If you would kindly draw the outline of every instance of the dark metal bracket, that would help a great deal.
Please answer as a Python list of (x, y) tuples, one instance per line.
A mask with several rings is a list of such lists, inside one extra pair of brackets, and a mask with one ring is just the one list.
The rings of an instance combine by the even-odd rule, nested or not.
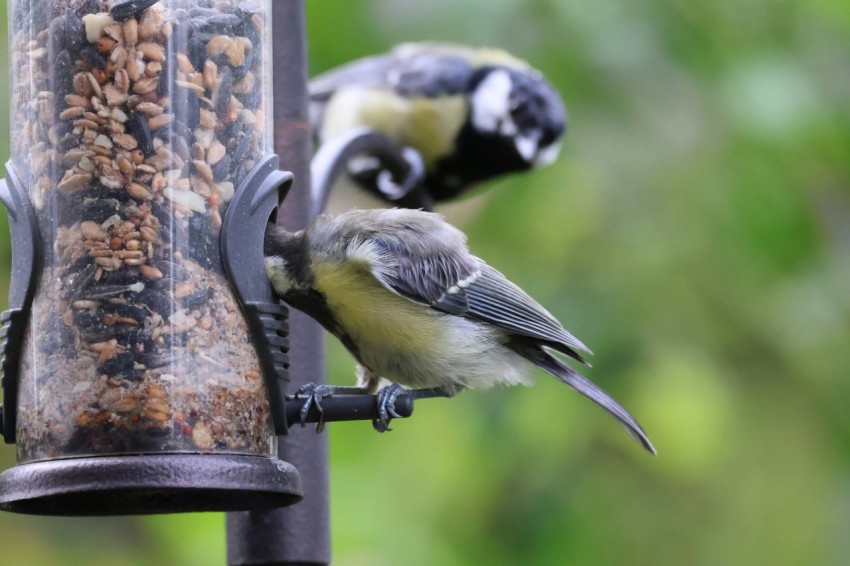
[(279, 435), (287, 434), (288, 426), (284, 406), (289, 380), (288, 310), (278, 302), (270, 283), (262, 271), (264, 265), (263, 244), (266, 227), (281, 197), (289, 191), (293, 181), (293, 174), (278, 170), (278, 156), (270, 155), (254, 167), (235, 192), (223, 219), (221, 245), (224, 266), (241, 306), (251, 333), (265, 381), (275, 433)]
[(334, 185), (341, 175), (345, 173), (351, 159), (361, 155), (366, 155), (376, 158), (393, 179), (379, 177), (380, 190), (384, 198), (406, 208), (422, 208), (429, 211), (433, 209), (433, 200), (422, 185), (425, 172), (421, 155), (415, 149), (401, 147), (384, 134), (365, 127), (352, 129), (329, 140), (321, 145), (311, 162), (311, 169), (313, 197), (312, 217), (319, 215), (325, 208)]
[(1, 431), (6, 443), (11, 444), (15, 442), (19, 364), (23, 339), (42, 266), (42, 247), (36, 216), (26, 192), (11, 163), (6, 164), (6, 178), (0, 181), (0, 199), (8, 211), (11, 240), (14, 244), (12, 252), (12, 266), (9, 297), (9, 309), (0, 314), (0, 357), (2, 361), (2, 385), (4, 396), (4, 403), (0, 408)]
[(273, 458), (251, 455), (170, 453), (166, 454), (143, 454), (105, 455), (40, 461), (17, 465), (0, 474), (0, 510), (28, 514), (62, 516), (102, 516), (189, 512), (263, 510), (292, 505), (303, 499), (303, 490), (299, 473), (292, 464)]
[[(275, 435), (286, 435), (291, 424), (299, 421), (304, 399), (286, 398), (290, 378), (289, 371), (288, 309), (279, 302), (268, 279), (261, 270), (264, 264), (263, 240), (267, 223), (278, 205), (279, 199), (289, 191), (293, 182), (293, 174), (278, 170), (278, 157), (272, 154), (256, 166), (240, 185), (230, 203), (223, 219), (221, 244), (225, 270), (238, 298), (251, 333), (266, 385)], [(373, 395), (340, 395), (323, 399), (321, 414), (314, 405), (307, 414), (306, 423), (373, 419), (377, 405), (377, 397)], [(395, 411), (405, 418), (413, 413), (413, 399), (407, 395), (402, 395), (396, 400)]]

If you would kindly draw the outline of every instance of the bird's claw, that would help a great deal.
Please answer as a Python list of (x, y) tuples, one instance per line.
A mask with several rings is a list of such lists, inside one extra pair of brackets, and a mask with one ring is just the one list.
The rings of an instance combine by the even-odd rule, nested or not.
[(316, 427), (316, 433), (321, 433), (324, 429), (325, 425), (323, 417), (324, 413), (321, 404), (321, 400), (334, 394), (331, 387), (312, 383), (307, 383), (299, 388), (291, 399), (297, 399), (306, 396), (305, 400), (299, 411), (299, 420), (302, 428), (306, 428), (307, 419), (310, 409), (314, 406), (319, 413), (320, 417)]
[(398, 397), (407, 390), (397, 384), (392, 384), (380, 390), (377, 394), (377, 404), (376, 413), (373, 419), (373, 428), (377, 431), (383, 433), (391, 430), (389, 424), (392, 418), (402, 418), (395, 410), (395, 403)]

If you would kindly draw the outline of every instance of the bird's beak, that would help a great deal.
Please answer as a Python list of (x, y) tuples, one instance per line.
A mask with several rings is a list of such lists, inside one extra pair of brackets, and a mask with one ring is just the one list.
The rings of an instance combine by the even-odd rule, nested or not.
[(541, 149), (533, 159), (534, 166), (542, 166), (549, 165), (557, 159), (560, 151), (560, 143), (554, 143), (542, 149)]
[(515, 147), (520, 156), (528, 163), (536, 163), (538, 148), (538, 136), (529, 136), (517, 135), (515, 138)]

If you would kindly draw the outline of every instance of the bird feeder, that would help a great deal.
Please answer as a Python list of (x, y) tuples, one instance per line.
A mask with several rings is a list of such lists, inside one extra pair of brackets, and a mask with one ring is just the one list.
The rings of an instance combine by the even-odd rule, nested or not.
[(292, 175), (280, 171), (272, 147), (271, 108), (270, 1), (202, 0), (72, 0), (68, 1), (10, 0), (12, 146), (1, 197), (9, 212), (14, 256), (9, 310), (2, 314), (3, 391), (2, 433), (7, 443), (17, 443), (18, 465), (0, 475), (0, 508), (16, 512), (64, 515), (117, 514), (271, 508), (295, 503), (302, 498), (298, 470), (275, 457), (275, 434), (287, 433), (284, 399), (288, 378), (286, 309), (278, 305), (261, 271), (263, 231)]

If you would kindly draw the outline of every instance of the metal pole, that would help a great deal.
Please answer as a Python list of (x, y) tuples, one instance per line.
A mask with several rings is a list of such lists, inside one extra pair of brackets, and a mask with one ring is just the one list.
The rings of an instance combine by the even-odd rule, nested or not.
[[(235, 566), (280, 564), (290, 565), (299, 564), (324, 565), (330, 562), (329, 502), (327, 432), (317, 436), (311, 427), (305, 428), (292, 427), (288, 436), (279, 437), (278, 450), (281, 459), (293, 464), (300, 471), (305, 497), (304, 501), (296, 505), (268, 512), (230, 513), (227, 518), (228, 564)], [(310, 174), (311, 140), (308, 120), (306, 19), (304, 0), (274, 0), (272, 4), (274, 71), (274, 121), (275, 149), (281, 160), (281, 168), (295, 173), (295, 183), (277, 221), (291, 230), (300, 229), (308, 221), (311, 207)], [(293, 391), (306, 382), (323, 383), (325, 378), (323, 333), (320, 326), (300, 312), (292, 311), (290, 321), (291, 387)]]

